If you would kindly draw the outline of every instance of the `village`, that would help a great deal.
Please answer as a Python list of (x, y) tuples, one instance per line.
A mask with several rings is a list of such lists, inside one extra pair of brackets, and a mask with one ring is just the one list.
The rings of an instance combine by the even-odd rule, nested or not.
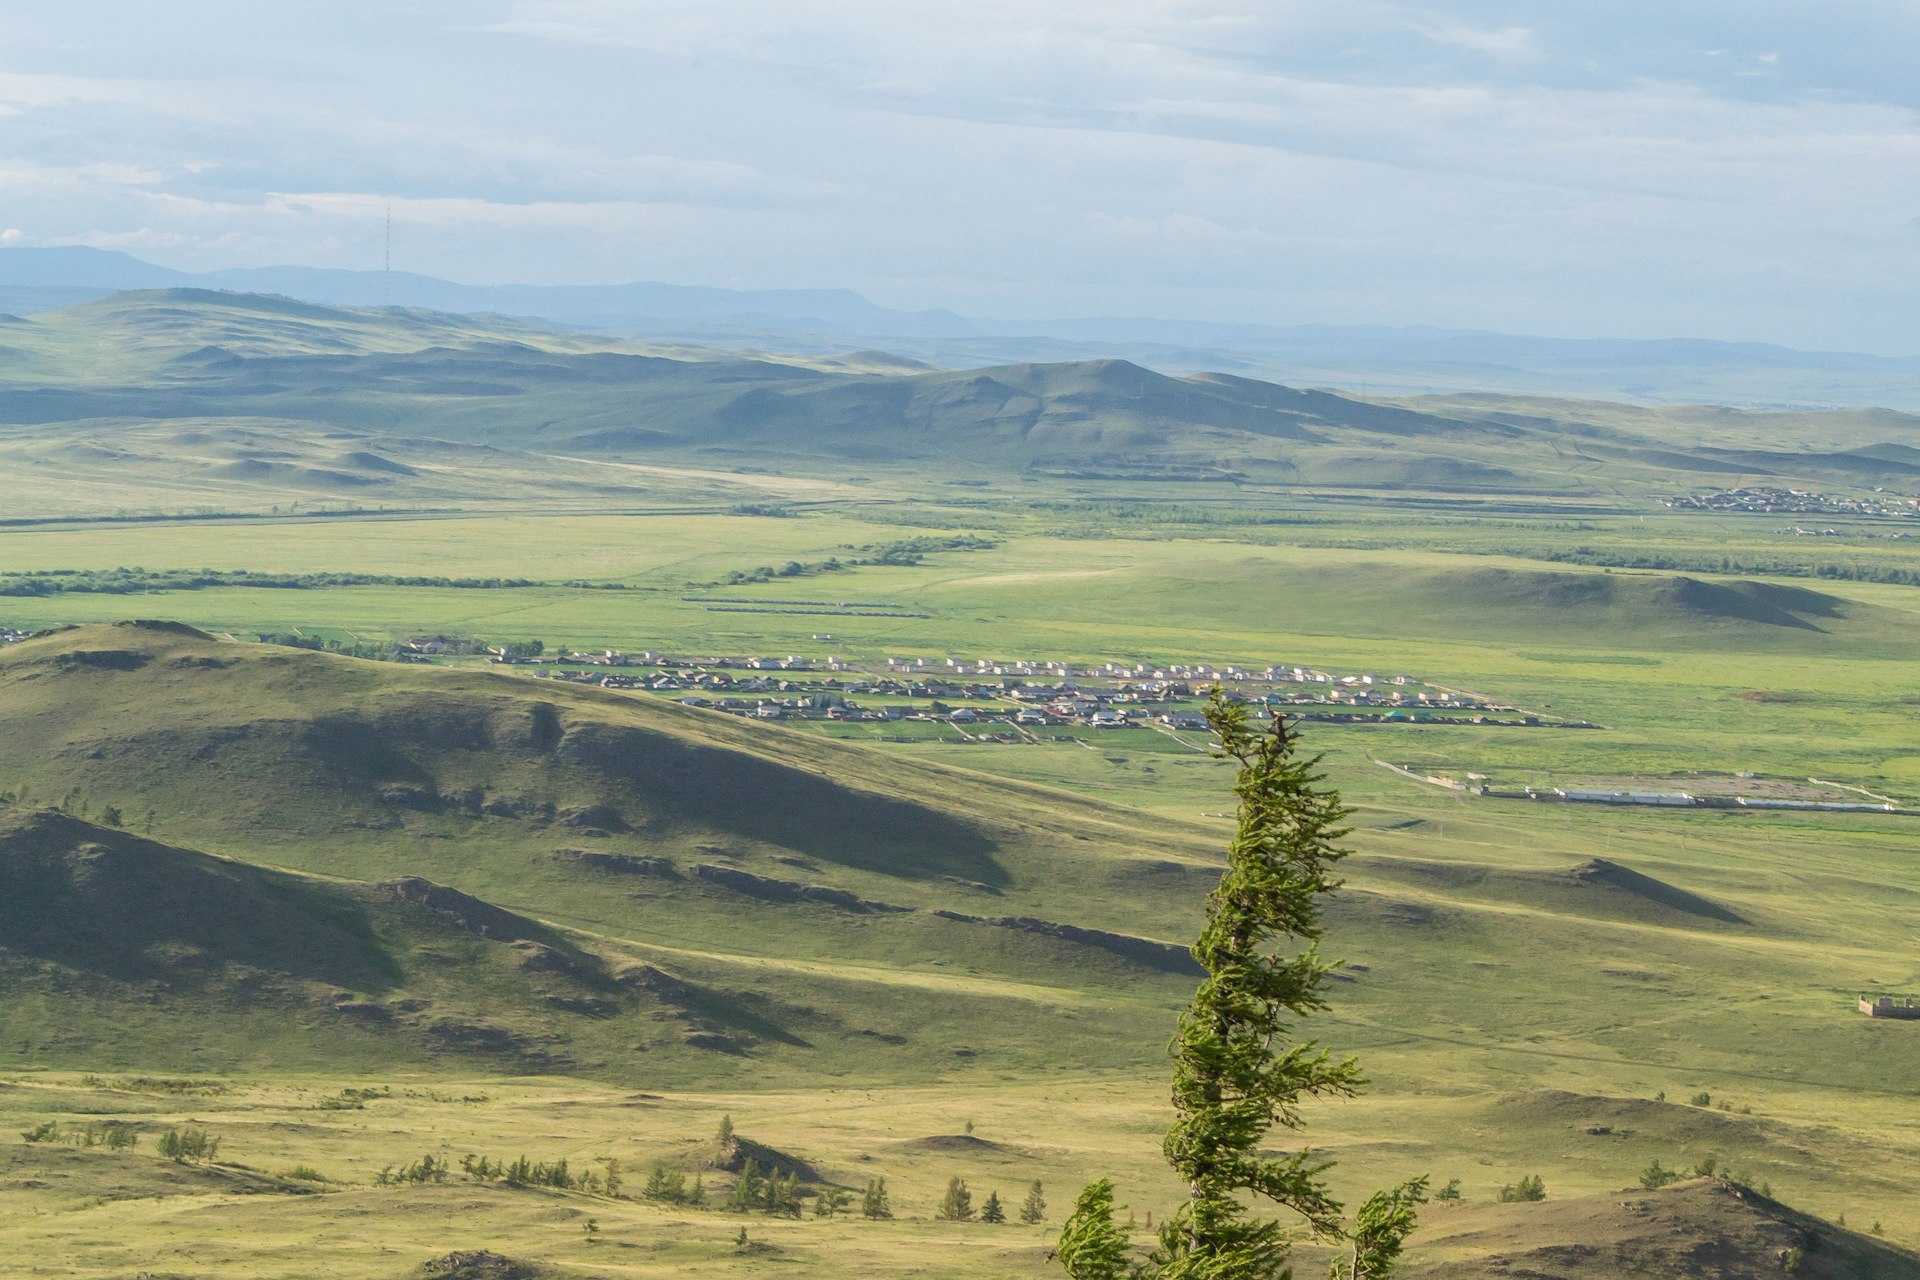
[(1743, 487), (1682, 496), (1666, 500), (1665, 505), (1671, 509), (1756, 514), (1796, 513), (1801, 514), (1838, 514), (1872, 516), (1912, 516), (1920, 513), (1920, 500), (1895, 494), (1880, 498), (1845, 497), (1789, 488), (1769, 487)]
[(1207, 729), (1200, 705), (1217, 683), (1230, 701), (1252, 704), (1260, 714), (1282, 707), (1303, 718), (1349, 722), (1405, 722), (1534, 726), (1555, 722), (1472, 692), (1450, 689), (1405, 675), (1343, 674), (1279, 663), (1255, 670), (1232, 664), (1160, 664), (1130, 660), (1087, 664), (1048, 660), (978, 660), (896, 656), (868, 663), (800, 657), (671, 657), (652, 650), (632, 654), (612, 650), (541, 659), (497, 651), (489, 660), (500, 665), (532, 665), (535, 677), (669, 696), (682, 704), (760, 720), (938, 721), (957, 726), (1000, 724), (1016, 731), (1044, 727)]

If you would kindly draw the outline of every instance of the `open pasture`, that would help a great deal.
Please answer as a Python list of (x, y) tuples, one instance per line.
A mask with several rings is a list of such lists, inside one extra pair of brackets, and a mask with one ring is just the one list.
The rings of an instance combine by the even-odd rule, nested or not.
[[(1920, 991), (1920, 824), (1905, 815), (1623, 810), (1466, 795), (1393, 774), (1381, 762), (1511, 789), (1621, 780), (1657, 787), (1855, 788), (1920, 802), (1920, 546), (1908, 539), (1906, 415), (1735, 415), (1471, 398), (1397, 405), (1215, 377), (1177, 381), (1111, 362), (953, 374), (894, 365), (682, 359), (583, 338), (505, 346), (489, 325), (168, 296), (23, 327), (0, 405), (11, 506), (0, 528), (0, 626), (68, 630), (0, 648), (0, 850), (14, 897), (0, 903), (0, 1121), (47, 1140), (0, 1144), (0, 1271), (89, 1277), (418, 1277), (429, 1258), (478, 1247), (532, 1260), (543, 1277), (779, 1274), (1045, 1276), (1048, 1231), (931, 1220), (949, 1176), (1014, 1205), (1039, 1178), (1055, 1225), (1083, 1181), (1110, 1173), (1139, 1217), (1177, 1201), (1156, 1147), (1167, 1120), (1164, 1046), (1195, 979), (1186, 956), (1230, 830), (1230, 773), (1189, 734), (1057, 728), (1002, 742), (936, 722), (763, 724), (459, 658), (408, 666), (252, 643), (263, 632), (375, 644), (429, 635), (674, 654), (1227, 662), (1413, 677), (1538, 712), (1542, 725), (1308, 722), (1309, 741), (1355, 813), (1325, 949), (1340, 961), (1314, 1034), (1365, 1059), (1370, 1092), (1305, 1112), (1341, 1195), (1427, 1171), (1467, 1200), (1430, 1209), (1411, 1264), (1435, 1279), (1481, 1275), (1571, 1239), (1594, 1243), (1594, 1278), (1664, 1266), (1629, 1221), (1671, 1214), (1670, 1240), (1736, 1241), (1745, 1275), (1805, 1237), (1812, 1280), (1913, 1277), (1920, 1181), (1918, 1023), (1861, 1017), (1860, 991)], [(655, 1163), (734, 1180), (713, 1158), (720, 1115), (764, 1151), (804, 1164), (808, 1194), (889, 1179), (892, 1221), (745, 1218), (634, 1199)], [(520, 1156), (626, 1173), (626, 1196), (485, 1182), (382, 1184), (388, 1165)], [(113, 569), (526, 581), (520, 586), (365, 581), (119, 591)], [(1830, 491), (1795, 515), (1670, 509), (1667, 498), (1754, 483)], [(886, 603), (907, 617), (708, 611), (697, 597)], [(1708, 1180), (1623, 1198), (1652, 1158), (1692, 1171), (1711, 1159), (1768, 1200)], [(220, 1164), (160, 1161), (158, 1135), (188, 1123), (221, 1137)], [(137, 1126), (133, 1152), (83, 1146), (88, 1123)], [(1547, 1180), (1545, 1205), (1494, 1204), (1524, 1174)], [(231, 519), (132, 518), (201, 508)]]

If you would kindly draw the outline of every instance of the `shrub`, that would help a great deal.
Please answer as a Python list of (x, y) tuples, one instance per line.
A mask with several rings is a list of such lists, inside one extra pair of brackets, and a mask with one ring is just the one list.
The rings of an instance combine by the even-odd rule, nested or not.
[(1498, 1198), (1500, 1203), (1516, 1203), (1544, 1201), (1547, 1197), (1543, 1179), (1537, 1175), (1525, 1175), (1517, 1185), (1510, 1184), (1502, 1188)]
[(1689, 1100), (1690, 1105), (1701, 1107), (1706, 1107), (1711, 1105), (1712, 1101), (1711, 1094), (1705, 1091), (1701, 1091), (1691, 1096)]
[(1459, 1178), (1453, 1178), (1443, 1187), (1434, 1193), (1433, 1200), (1438, 1201), (1457, 1201), (1462, 1199), (1461, 1182)]
[(170, 1129), (160, 1137), (158, 1144), (159, 1155), (180, 1163), (196, 1162), (213, 1159), (217, 1154), (220, 1140), (209, 1136), (205, 1131), (189, 1127), (184, 1130)]
[(1662, 1188), (1681, 1179), (1683, 1175), (1677, 1170), (1664, 1168), (1656, 1157), (1640, 1175), (1640, 1184), (1643, 1188), (1651, 1190)]
[(47, 1121), (29, 1130), (22, 1131), (23, 1140), (29, 1144), (59, 1141), (60, 1131), (58, 1123), (53, 1121)]

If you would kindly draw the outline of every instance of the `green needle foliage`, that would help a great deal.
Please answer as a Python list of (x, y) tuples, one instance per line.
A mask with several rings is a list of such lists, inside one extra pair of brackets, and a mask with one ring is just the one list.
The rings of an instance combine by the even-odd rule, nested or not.
[[(1247, 706), (1228, 702), (1216, 687), (1206, 713), (1223, 755), (1238, 761), (1238, 829), (1230, 847), (1228, 871), (1208, 901), (1207, 922), (1192, 952), (1208, 973), (1181, 1019), (1173, 1046), (1175, 1119), (1162, 1148), (1189, 1189), (1189, 1201), (1162, 1225), (1150, 1275), (1162, 1280), (1270, 1280), (1285, 1275), (1291, 1235), (1281, 1222), (1254, 1218), (1241, 1196), (1262, 1196), (1296, 1212), (1321, 1239), (1343, 1238), (1342, 1204), (1332, 1198), (1320, 1176), (1328, 1166), (1304, 1150), (1277, 1161), (1262, 1156), (1262, 1141), (1273, 1126), (1298, 1131), (1303, 1096), (1352, 1096), (1364, 1082), (1355, 1059), (1336, 1061), (1317, 1042), (1292, 1040), (1296, 1022), (1328, 1007), (1319, 990), (1329, 968), (1318, 955), (1323, 898), (1340, 887), (1332, 875), (1349, 811), (1332, 788), (1319, 788), (1318, 758), (1299, 757), (1296, 732), (1277, 716), (1264, 732), (1251, 728)], [(1074, 1280), (1108, 1280), (1127, 1273), (1127, 1234), (1112, 1219), (1112, 1186), (1103, 1180), (1084, 1191), (1061, 1236), (1057, 1254)], [(1355, 1235), (1358, 1276), (1379, 1280), (1389, 1272), (1427, 1186), (1422, 1178), (1368, 1199)]]
[(1394, 1188), (1374, 1192), (1357, 1212), (1351, 1237), (1352, 1247), (1348, 1259), (1336, 1259), (1330, 1269), (1330, 1280), (1375, 1280), (1389, 1275), (1417, 1221), (1416, 1205), (1426, 1202), (1427, 1177), (1420, 1177)]
[(1126, 1230), (1113, 1221), (1113, 1186), (1110, 1180), (1102, 1179), (1082, 1191), (1056, 1245), (1057, 1258), (1074, 1280), (1118, 1280), (1136, 1270), (1130, 1263), (1130, 1245)]
[(1032, 1184), (1020, 1211), (1020, 1222), (1030, 1225), (1037, 1224), (1044, 1220), (1046, 1206), (1041, 1180), (1035, 1180)]
[(950, 1179), (941, 1207), (936, 1211), (936, 1217), (942, 1220), (957, 1221), (967, 1221), (972, 1219), (974, 1212), (971, 1201), (971, 1194), (963, 1179), (956, 1176)]

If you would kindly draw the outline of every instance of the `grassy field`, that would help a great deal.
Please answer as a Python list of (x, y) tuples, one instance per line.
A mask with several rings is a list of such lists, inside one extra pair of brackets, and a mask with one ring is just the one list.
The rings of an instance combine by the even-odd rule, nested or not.
[[(618, 995), (612, 1019), (555, 1010), (502, 943), (453, 972), (495, 975), (471, 990), (432, 967), (449, 942), (384, 924), (397, 976), (330, 982), (358, 1000), (501, 1031), (511, 1046), (423, 1048), (404, 1011), (377, 1025), (286, 988), (278, 1040), (247, 1031), (263, 1000), (261, 962), (178, 931), (139, 1018), (126, 980), (45, 951), (14, 974), (3, 1039), (24, 1068), (0, 1094), (23, 1130), (116, 1110), (126, 1099), (72, 1088), (79, 1070), (216, 1077), (223, 1091), (164, 1105), (138, 1098), (147, 1135), (188, 1117), (218, 1128), (239, 1176), (271, 1176), (304, 1163), (333, 1180), (318, 1197), (245, 1196), (221, 1182), (156, 1188), (153, 1156), (20, 1146), (1, 1245), (26, 1270), (52, 1249), (103, 1276), (175, 1233), (205, 1275), (402, 1274), (425, 1256), (485, 1245), (570, 1266), (655, 1274), (783, 1259), (882, 1273), (930, 1253), (953, 1275), (1044, 1273), (1041, 1235), (925, 1222), (947, 1176), (1010, 1196), (1038, 1177), (1062, 1200), (1085, 1177), (1111, 1171), (1139, 1213), (1173, 1203), (1154, 1147), (1165, 1120), (1161, 1046), (1189, 981), (1091, 949), (937, 920), (928, 909), (1038, 917), (1151, 937), (1188, 936), (1220, 835), (1221, 767), (1170, 741), (1094, 752), (1074, 742), (1001, 750), (1066, 761), (1054, 790), (994, 780), (986, 746), (856, 747), (619, 695), (472, 672), (409, 668), (125, 628), (70, 632), (10, 649), (0, 683), (12, 809), (57, 800), (95, 815), (110, 803), (175, 848), (191, 848), (358, 883), (417, 874), (506, 907), (608, 967), (645, 963), (706, 994), (696, 1009)], [(1903, 820), (1865, 816), (1618, 813), (1493, 801), (1425, 788), (1369, 765), (1343, 742), (1331, 763), (1358, 811), (1348, 888), (1335, 903), (1329, 946), (1346, 961), (1322, 1035), (1364, 1058), (1375, 1085), (1365, 1101), (1312, 1109), (1310, 1141), (1339, 1159), (1343, 1191), (1428, 1169), (1482, 1204), (1524, 1172), (1546, 1177), (1556, 1203), (1629, 1185), (1647, 1162), (1719, 1160), (1794, 1207), (1914, 1241), (1915, 1134), (1886, 1118), (1917, 1085), (1908, 1024), (1868, 1021), (1850, 1010), (1855, 991), (1920, 986), (1910, 952), (1917, 881)], [(561, 1193), (367, 1186), (373, 1173), (430, 1152), (688, 1164), (720, 1113), (839, 1184), (885, 1175), (900, 1198), (898, 1223), (752, 1224), (781, 1254), (732, 1255), (739, 1220)], [(616, 734), (638, 732), (736, 759), (710, 768), (757, 801), (730, 818), (647, 767), (596, 766)], [(398, 785), (614, 810), (623, 829), (583, 839), (537, 815), (420, 809)], [(745, 897), (688, 874), (696, 859), (920, 910), (882, 915)], [(548, 856), (560, 841), (675, 864), (677, 878), (615, 877)], [(835, 784), (833, 838), (821, 842), (809, 820), (808, 777)], [(294, 1118), (346, 1087), (388, 1089), (400, 1100)], [(556, 708), (560, 750), (527, 754), (543, 705)], [(61, 652), (145, 654), (138, 668), (56, 661)], [(223, 965), (185, 985), (179, 957), (211, 952)], [(1074, 797), (1073, 790), (1164, 810), (1167, 819)], [(189, 1048), (166, 1031), (183, 1018), (199, 1031)], [(691, 1033), (723, 1036), (736, 1052), (691, 1044)], [(351, 1053), (350, 1077), (324, 1071)]]
[[(1899, 514), (1904, 415), (1750, 415), (1475, 397), (1385, 405), (1084, 367), (998, 374), (1041, 406), (1007, 467), (985, 445), (1017, 431), (985, 384), (930, 377), (897, 394), (973, 452), (854, 451), (896, 367), (676, 368), (624, 343), (526, 338), (443, 318), (262, 312), (183, 299), (111, 306), (21, 334), (0, 403), (0, 456), (17, 482), (0, 528), (0, 627), (64, 630), (0, 649), (0, 1128), (56, 1140), (0, 1142), (0, 1272), (73, 1276), (396, 1277), (454, 1249), (493, 1248), (563, 1276), (742, 1274), (1045, 1276), (1049, 1231), (931, 1220), (949, 1176), (1015, 1204), (1040, 1179), (1056, 1223), (1086, 1179), (1111, 1173), (1136, 1216), (1167, 1213), (1165, 1042), (1195, 980), (1181, 956), (1222, 860), (1231, 776), (1196, 734), (1058, 727), (999, 743), (936, 722), (763, 724), (459, 658), (411, 666), (253, 644), (262, 632), (375, 644), (418, 634), (689, 655), (1141, 660), (1400, 674), (1524, 707), (1541, 725), (1308, 723), (1311, 743), (1356, 815), (1326, 946), (1342, 960), (1316, 1033), (1366, 1062), (1369, 1094), (1307, 1111), (1344, 1196), (1421, 1172), (1461, 1181), (1465, 1204), (1431, 1209), (1412, 1261), (1421, 1276), (1666, 1274), (1685, 1249), (1727, 1247), (1726, 1274), (1760, 1274), (1805, 1239), (1811, 1277), (1916, 1277), (1920, 1203), (1919, 1024), (1860, 1017), (1858, 992), (1920, 990), (1917, 821), (1907, 815), (1609, 809), (1452, 792), (1387, 770), (1483, 777), (1497, 791), (1582, 784), (1920, 798), (1920, 553)], [(722, 1114), (765, 1149), (804, 1163), (809, 1193), (888, 1178), (894, 1221), (749, 1219), (632, 1199), (656, 1162), (731, 1184), (711, 1138)], [(623, 1164), (629, 1197), (467, 1182), (391, 1188), (376, 1175), (428, 1155)], [(1819, 486), (1835, 500), (1810, 515), (1670, 510), (1664, 496), (1742, 484)], [(227, 367), (182, 360), (208, 344), (236, 351), (278, 416), (204, 413)], [(692, 596), (885, 603), (912, 617), (713, 612)], [(1651, 1158), (1690, 1169), (1710, 1158), (1768, 1199), (1710, 1180), (1622, 1199)], [(221, 1137), (219, 1165), (161, 1161), (157, 1136), (189, 1122)], [(203, 584), (128, 593), (113, 569), (216, 573)], [(62, 420), (67, 392), (140, 405), (143, 415)], [(138, 1129), (131, 1153), (59, 1141), (109, 1121)], [(515, 585), (295, 581), (301, 574), (521, 582)], [(1547, 1179), (1545, 1205), (1493, 1203), (1526, 1173)], [(1164, 421), (1103, 397), (1191, 399)], [(1085, 467), (1048, 455), (1063, 439), (1092, 449)], [(1590, 1241), (1588, 1262), (1542, 1251)]]

